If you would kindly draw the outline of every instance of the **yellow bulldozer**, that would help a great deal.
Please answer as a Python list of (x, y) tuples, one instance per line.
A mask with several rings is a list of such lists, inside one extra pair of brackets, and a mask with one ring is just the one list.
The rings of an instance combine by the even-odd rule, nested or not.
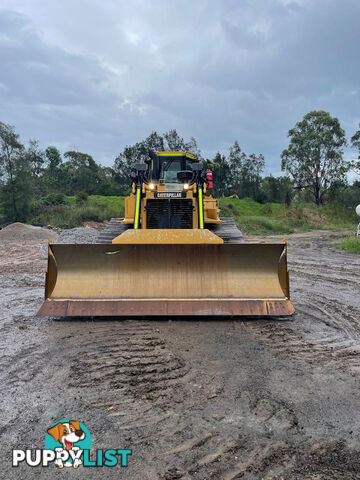
[(150, 152), (145, 161), (137, 164), (132, 176), (132, 192), (125, 200), (125, 219), (112, 219), (107, 228), (99, 234), (98, 244), (49, 244), (48, 266), (45, 289), (45, 301), (37, 314), (43, 316), (144, 316), (149, 317), (172, 316), (288, 316), (295, 312), (290, 299), (286, 242), (272, 243), (247, 243), (231, 218), (220, 219), (218, 202), (212, 195), (212, 175), (194, 155), (180, 151)]

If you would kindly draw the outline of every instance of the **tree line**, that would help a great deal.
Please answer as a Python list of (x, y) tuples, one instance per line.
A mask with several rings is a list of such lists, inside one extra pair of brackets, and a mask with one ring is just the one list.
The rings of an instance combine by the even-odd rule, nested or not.
[(187, 142), (174, 129), (159, 135), (155, 130), (145, 139), (125, 148), (116, 158), (112, 167), (105, 167), (96, 162), (90, 154), (71, 150), (61, 153), (54, 145), (42, 150), (37, 140), (30, 140), (27, 145), (22, 142), (14, 127), (0, 122), (0, 206), (3, 218), (8, 221), (26, 221), (37, 209), (66, 202), (66, 196), (75, 195), (82, 199), (89, 195), (127, 195), (130, 190), (130, 176), (135, 164), (145, 159), (149, 150), (185, 150), (193, 153), (214, 173), (214, 193), (216, 197), (236, 195), (240, 198), (248, 197), (262, 203), (271, 202), (290, 204), (295, 199), (301, 201), (314, 201), (318, 206), (330, 201), (351, 207), (360, 202), (360, 181), (348, 185), (347, 175), (351, 170), (360, 175), (360, 128), (351, 136), (350, 144), (356, 149), (358, 158), (352, 160), (344, 158), (343, 150), (347, 143), (346, 135), (338, 119), (323, 111), (311, 111), (288, 132), (289, 146), (281, 153), (281, 166), (284, 176), (264, 176), (265, 159), (263, 154), (246, 154), (236, 140), (226, 156), (219, 152), (212, 158), (204, 158), (194, 137)]

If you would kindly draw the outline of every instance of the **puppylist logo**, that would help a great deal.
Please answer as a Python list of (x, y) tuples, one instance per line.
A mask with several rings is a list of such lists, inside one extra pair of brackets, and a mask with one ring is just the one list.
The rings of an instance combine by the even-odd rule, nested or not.
[(114, 467), (118, 465), (122, 467), (127, 467), (128, 463), (128, 456), (132, 454), (132, 450), (116, 449), (109, 449), (107, 450), (97, 449), (93, 455), (91, 449), (91, 436), (89, 431), (84, 424), (78, 421), (70, 419), (63, 419), (53, 424), (47, 431), (45, 438), (45, 449), (28, 449), (24, 450), (18, 449), (13, 449), (12, 466), (17, 467), (23, 462), (31, 467), (35, 467), (40, 466), (47, 467), (52, 463), (59, 468), (69, 467), (76, 468), (81, 466), (86, 467)]

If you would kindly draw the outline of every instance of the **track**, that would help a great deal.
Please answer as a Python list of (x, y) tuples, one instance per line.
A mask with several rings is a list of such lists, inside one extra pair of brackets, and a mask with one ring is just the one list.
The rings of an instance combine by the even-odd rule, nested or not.
[(224, 243), (242, 243), (244, 240), (242, 233), (237, 227), (233, 218), (231, 217), (220, 217), (223, 222), (222, 224), (218, 224), (208, 225), (209, 229), (214, 233), (224, 240)]
[(116, 237), (120, 235), (124, 232), (129, 228), (129, 226), (124, 224), (121, 224), (120, 221), (124, 219), (121, 218), (111, 218), (107, 226), (104, 230), (100, 231), (97, 241), (97, 243), (104, 244), (111, 243), (112, 240)]

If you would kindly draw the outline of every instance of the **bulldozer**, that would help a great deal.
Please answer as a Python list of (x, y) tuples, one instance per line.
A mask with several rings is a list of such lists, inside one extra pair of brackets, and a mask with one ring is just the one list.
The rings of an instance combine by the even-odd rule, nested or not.
[(117, 317), (128, 316), (154, 317), (199, 316), (289, 316), (295, 313), (290, 297), (286, 242), (268, 243), (246, 243), (232, 218), (221, 218), (218, 201), (214, 197), (212, 172), (205, 169), (203, 163), (192, 154), (184, 151), (150, 151), (144, 162), (137, 163), (131, 177), (131, 193), (125, 200), (125, 217), (112, 219), (107, 228), (100, 233), (97, 244), (49, 244), (44, 302), (37, 315), (62, 317), (83, 316)]

